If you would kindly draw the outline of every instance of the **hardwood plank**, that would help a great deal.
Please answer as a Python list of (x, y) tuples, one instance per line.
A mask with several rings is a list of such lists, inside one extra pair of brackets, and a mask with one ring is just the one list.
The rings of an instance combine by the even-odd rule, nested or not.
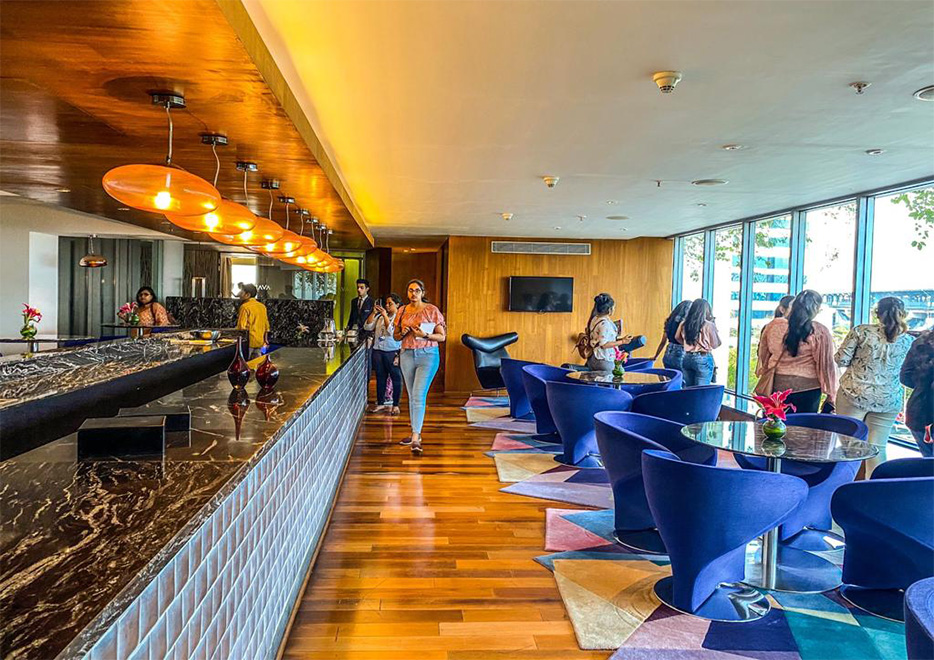
[(609, 652), (580, 651), (551, 573), (532, 560), (544, 552), (544, 514), (547, 507), (580, 508), (501, 493), (493, 462), (482, 453), (488, 450), (495, 432), (469, 427), (460, 408), (467, 394), (451, 393), (431, 396), (425, 432), (425, 455), (418, 459), (396, 443), (407, 434), (406, 415), (393, 419), (371, 415), (365, 419), (325, 538), (284, 649), (285, 658), (328, 658), (352, 660), (405, 658), (457, 660), (509, 659), (570, 660), (608, 658)]

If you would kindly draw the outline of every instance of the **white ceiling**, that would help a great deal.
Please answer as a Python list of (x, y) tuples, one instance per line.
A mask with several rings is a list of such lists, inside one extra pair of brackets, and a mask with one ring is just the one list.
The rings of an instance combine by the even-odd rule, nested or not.
[[(578, 238), (661, 236), (934, 174), (934, 104), (912, 99), (914, 90), (934, 83), (934, 5), (929, 1), (607, 1), (587, 1), (242, 0), (374, 234), (379, 238), (448, 234)], [(679, 69), (685, 77), (672, 95), (661, 95), (652, 81), (653, 71)], [(717, 188), (694, 188), (690, 180), (721, 177), (731, 183)], [(858, 97), (847, 84), (863, 79), (873, 84)], [(539, 177), (549, 174), (561, 176), (557, 188), (548, 190)], [(745, 151), (727, 152), (718, 148), (728, 142), (749, 145)], [(872, 158), (863, 152), (882, 147), (887, 153)], [(617, 213), (632, 218), (624, 222), (605, 219)], [(499, 216), (504, 210), (516, 214), (508, 223)]]

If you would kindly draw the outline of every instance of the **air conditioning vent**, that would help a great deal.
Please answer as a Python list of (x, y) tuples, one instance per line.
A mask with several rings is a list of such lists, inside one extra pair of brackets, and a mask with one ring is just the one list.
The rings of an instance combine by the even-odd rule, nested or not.
[(528, 242), (500, 241), (493, 241), (491, 248), (492, 253), (511, 254), (569, 255), (584, 256), (591, 256), (591, 243)]

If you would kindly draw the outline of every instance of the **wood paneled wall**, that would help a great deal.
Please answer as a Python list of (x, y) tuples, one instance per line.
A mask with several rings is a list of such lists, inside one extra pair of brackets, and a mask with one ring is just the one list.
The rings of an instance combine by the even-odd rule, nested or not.
[[(491, 253), (491, 237), (451, 237), (448, 244), (447, 293), (448, 342), (446, 348), (445, 390), (466, 391), (479, 388), (470, 352), (459, 341), (463, 333), (487, 337), (515, 330), (520, 336), (519, 341), (508, 349), (512, 357), (556, 364), (581, 361), (573, 349), (575, 336), (584, 330), (596, 293), (609, 292), (617, 302), (616, 316), (622, 315), (626, 333), (647, 335), (647, 345), (638, 355), (650, 356), (661, 337), (662, 325), (670, 310), (673, 242), (662, 238), (642, 238), (631, 240), (591, 240), (592, 256), (504, 255)], [(573, 312), (541, 314), (507, 311), (508, 276), (565, 276), (574, 278)]]
[(404, 303), (407, 301), (406, 286), (411, 279), (419, 279), (424, 282), (429, 300), (440, 308), (441, 294), (439, 287), (440, 280), (438, 271), (439, 251), (423, 252), (405, 252), (393, 249), (392, 258), (392, 291), (400, 295)]

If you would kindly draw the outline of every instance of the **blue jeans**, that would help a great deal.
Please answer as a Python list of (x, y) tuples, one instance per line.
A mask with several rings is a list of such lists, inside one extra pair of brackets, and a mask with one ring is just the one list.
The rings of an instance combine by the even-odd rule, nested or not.
[(429, 348), (405, 349), (401, 350), (400, 364), (409, 400), (410, 422), (413, 433), (421, 434), (426, 410), (426, 401), (429, 388), (440, 366), (440, 354), (437, 345)]
[(683, 386), (686, 387), (711, 384), (714, 370), (714, 360), (711, 354), (703, 354), (692, 352), (685, 352), (682, 360)]
[(669, 342), (663, 356), (663, 364), (665, 368), (670, 369), (682, 370), (684, 350), (682, 345)]
[(934, 444), (924, 442), (924, 436), (925, 434), (923, 430), (920, 431), (910, 430), (923, 457), (931, 458), (934, 453)]

